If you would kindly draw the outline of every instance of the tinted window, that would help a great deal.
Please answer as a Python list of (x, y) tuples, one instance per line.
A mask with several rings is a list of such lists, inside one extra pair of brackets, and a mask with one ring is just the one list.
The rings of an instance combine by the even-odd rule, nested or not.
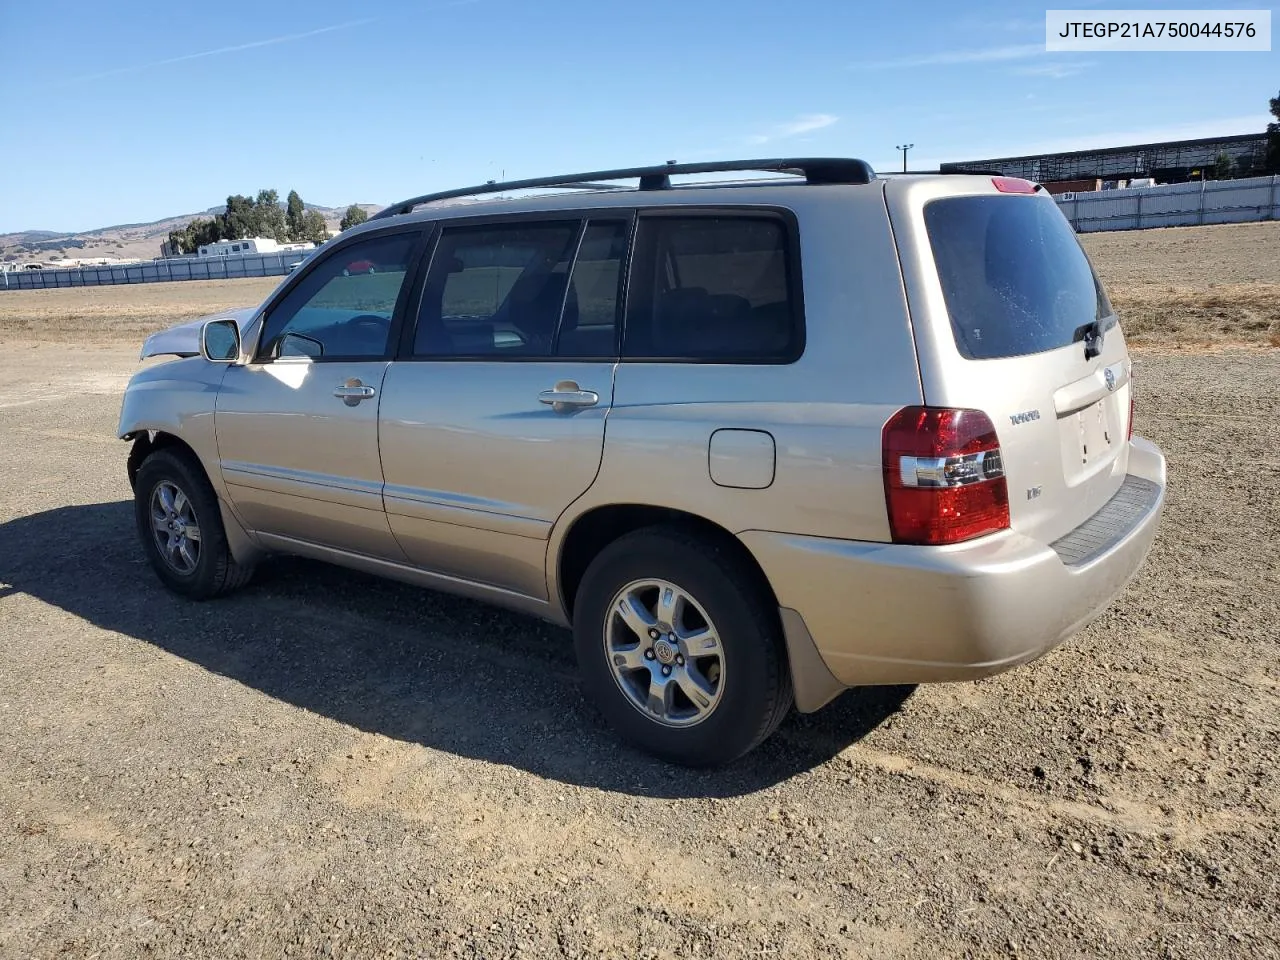
[(654, 217), (640, 220), (625, 337), (624, 356), (649, 359), (793, 360), (801, 342), (796, 305), (792, 302), (785, 226), (776, 218), (728, 217)]
[(925, 221), (957, 346), (965, 358), (984, 359), (1024, 355), (1054, 349), (1083, 338), (1086, 327), (1112, 312), (1071, 227), (1052, 202), (1028, 197), (952, 197), (931, 202), (925, 206)]
[(627, 245), (628, 223), (624, 221), (591, 221), (585, 232), (572, 268), (556, 352), (558, 356), (581, 358), (612, 358), (617, 356), (616, 338), (620, 303), (619, 294), (623, 260)]
[(475, 356), (492, 355), (550, 356), (565, 299), (571, 261), (581, 225), (573, 222), (445, 228), (432, 257), (420, 307), (414, 347), (414, 354), (436, 356)]
[(268, 316), (259, 356), (380, 357), (387, 353), (392, 318), (417, 234), (402, 234), (371, 239), (347, 245), (318, 263)]

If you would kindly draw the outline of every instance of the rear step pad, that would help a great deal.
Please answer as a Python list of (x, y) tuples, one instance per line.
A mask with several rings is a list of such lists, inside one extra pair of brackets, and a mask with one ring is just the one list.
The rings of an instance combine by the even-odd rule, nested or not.
[(1050, 545), (1067, 566), (1081, 565), (1104, 553), (1125, 537), (1150, 510), (1158, 500), (1161, 488), (1158, 484), (1134, 475), (1129, 475), (1115, 495), (1096, 513), (1085, 522)]

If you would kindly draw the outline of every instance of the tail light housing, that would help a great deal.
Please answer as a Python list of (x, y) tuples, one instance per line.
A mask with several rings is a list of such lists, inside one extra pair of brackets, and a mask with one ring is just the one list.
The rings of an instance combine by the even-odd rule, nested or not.
[(913, 406), (898, 411), (882, 428), (883, 474), (891, 533), (895, 544), (941, 545), (962, 542), (1010, 527), (1008, 492), (998, 439), (990, 418), (979, 410)]

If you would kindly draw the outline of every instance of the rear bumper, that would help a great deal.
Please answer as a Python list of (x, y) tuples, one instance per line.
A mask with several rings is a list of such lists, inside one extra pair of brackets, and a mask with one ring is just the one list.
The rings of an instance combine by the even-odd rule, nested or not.
[(1051, 546), (1012, 531), (951, 547), (921, 547), (837, 540), (754, 531), (740, 535), (771, 580), (786, 622), (806, 630), (833, 680), (841, 685), (896, 684), (979, 678), (1036, 658), (1096, 618), (1139, 570), (1155, 537), (1166, 494), (1165, 458), (1152, 443), (1137, 437), (1130, 442), (1129, 481), (1115, 500), (1079, 529)]

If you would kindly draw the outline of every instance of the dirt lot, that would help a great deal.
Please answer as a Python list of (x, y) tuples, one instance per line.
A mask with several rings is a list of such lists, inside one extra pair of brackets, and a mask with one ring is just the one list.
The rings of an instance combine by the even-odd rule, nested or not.
[[(187, 604), (162, 592), (134, 543), (122, 444), (112, 438), (120, 392), (136, 363), (132, 324), (153, 326), (166, 291), (126, 287), (149, 305), (93, 315), (80, 304), (45, 305), (50, 337), (15, 330), (26, 304), (0, 297), (0, 643), (0, 957), (344, 956), (573, 957), (1280, 957), (1280, 776), (1280, 501), (1273, 492), (1280, 463), (1280, 350), (1140, 351), (1138, 427), (1169, 454), (1172, 490), (1164, 527), (1144, 573), (1100, 622), (1038, 663), (978, 684), (853, 691), (816, 716), (791, 718), (760, 751), (725, 771), (698, 774), (658, 764), (619, 746), (577, 691), (569, 637), (557, 629), (471, 603), (294, 560), (271, 563), (247, 590), (216, 604)], [(1277, 281), (1275, 258), (1193, 273), (1198, 247), (1176, 269), (1170, 259), (1190, 231), (1091, 241), (1115, 294), (1166, 271), (1203, 292), (1229, 269), (1250, 286)], [(120, 338), (70, 355), (71, 313), (121, 328)], [(239, 300), (243, 286), (179, 291), (195, 314)]]
[(1250, 224), (1087, 234), (1083, 240), (1124, 322), (1127, 337), (1133, 345), (1187, 350), (1238, 343), (1280, 348), (1280, 221)]
[(58, 342), (100, 342), (108, 339), (140, 345), (143, 336), (172, 324), (221, 310), (260, 303), (283, 279), (279, 277), (215, 281), (199, 281), (14, 291), (0, 290), (0, 337), (7, 339), (29, 339)]

